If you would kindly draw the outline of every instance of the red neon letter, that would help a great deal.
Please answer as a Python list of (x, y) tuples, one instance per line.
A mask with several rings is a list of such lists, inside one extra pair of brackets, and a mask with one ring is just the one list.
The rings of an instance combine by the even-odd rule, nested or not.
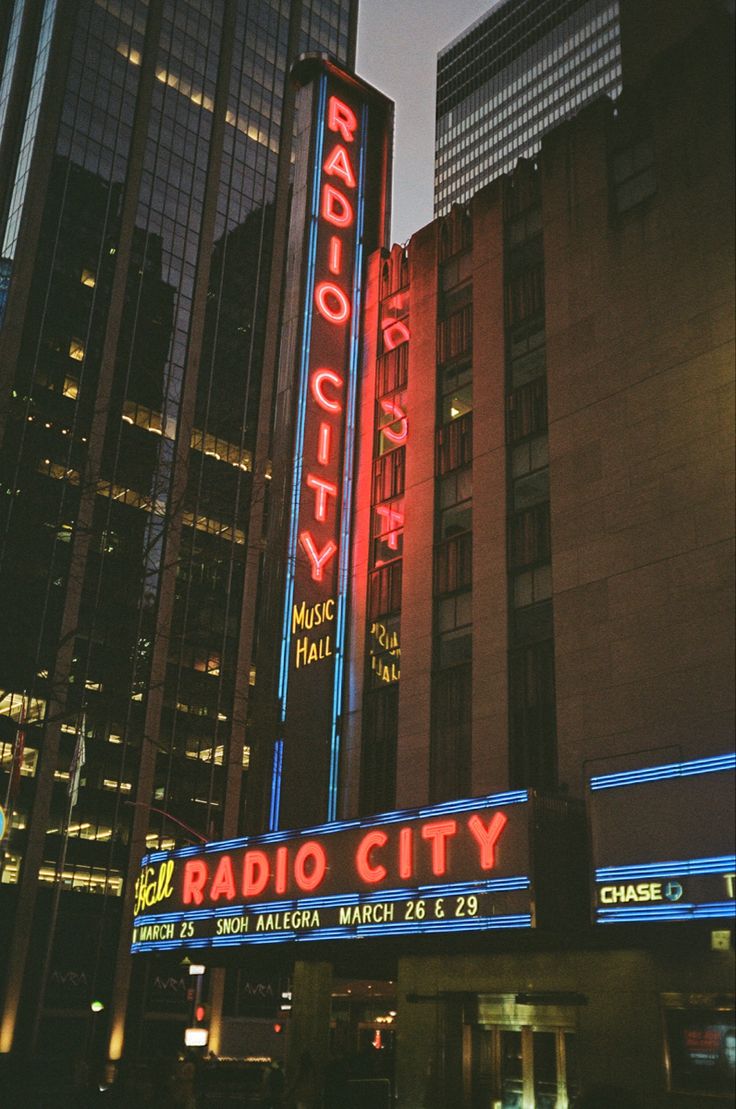
[(337, 144), (325, 162), (323, 167), (325, 174), (335, 176), (343, 180), (348, 187), (354, 188), (356, 185), (356, 180), (348, 153), (342, 145)]
[(313, 396), (320, 407), (329, 412), (338, 413), (342, 410), (341, 402), (335, 400), (331, 400), (323, 393), (323, 383), (329, 382), (336, 388), (342, 388), (344, 382), (339, 374), (329, 369), (322, 368), (314, 371), (310, 378), (310, 388)]
[(243, 865), (243, 897), (249, 897), (256, 896), (264, 890), (268, 882), (269, 876), (269, 861), (264, 852), (257, 850), (252, 850), (245, 853)]
[[(349, 318), (351, 309), (350, 302), (345, 292), (333, 282), (323, 281), (317, 285), (315, 292), (315, 298), (318, 310), (323, 317), (333, 323), (344, 323)], [(328, 296), (337, 301), (337, 306), (330, 306), (327, 301)]]
[(313, 537), (309, 531), (304, 531), (299, 535), (300, 542), (310, 561), (312, 578), (316, 581), (322, 581), (324, 569), (339, 548), (331, 538), (320, 551), (317, 550)]
[(326, 183), (323, 190), (322, 209), (322, 215), (325, 220), (337, 227), (349, 227), (353, 221), (353, 210), (351, 204), (342, 192), (330, 184)]
[(325, 422), (321, 422), (318, 435), (318, 446), (317, 457), (320, 464), (325, 465), (329, 462), (331, 446), (331, 440), (332, 430), (330, 425)]
[(193, 903), (200, 906), (204, 900), (203, 888), (209, 875), (206, 863), (202, 860), (194, 859), (186, 862), (184, 867), (183, 884), (183, 904)]
[(228, 855), (223, 855), (220, 859), (215, 873), (210, 891), (210, 897), (212, 901), (217, 901), (222, 894), (229, 900), (231, 900), (235, 897), (236, 889), (232, 866), (232, 858)]
[(400, 830), (399, 839), (399, 874), (401, 878), (411, 878), (413, 871), (413, 831), (411, 827), (407, 827)]
[(378, 882), (386, 877), (387, 871), (383, 865), (372, 865), (370, 861), (370, 853), (374, 847), (383, 847), (389, 838), (382, 830), (375, 830), (366, 834), (361, 841), (356, 852), (355, 862), (358, 873), (362, 880), (368, 883)]
[[(319, 843), (314, 841), (310, 841), (302, 845), (297, 853), (294, 862), (294, 874), (296, 882), (300, 889), (307, 891), (314, 890), (321, 882), (327, 869), (327, 861), (325, 851)], [(311, 874), (307, 874), (307, 861), (312, 860)]]
[(380, 404), (385, 414), (395, 416), (395, 422), (399, 421), (400, 425), (399, 431), (393, 430), (393, 424), (381, 427), (381, 433), (393, 443), (398, 445), (406, 441), (408, 434), (408, 419), (406, 414), (398, 404), (386, 399), (381, 399)]
[(288, 849), (282, 846), (277, 849), (276, 856), (275, 879), (275, 891), (278, 893), (284, 893), (287, 885), (287, 871)]
[(385, 518), (387, 525), (387, 530), (382, 533), (380, 537), (385, 541), (391, 550), (398, 550), (398, 530), (403, 527), (404, 521), (404, 517), (403, 513), (395, 510), (387, 505), (376, 505), (376, 511), (379, 516)]
[(354, 142), (354, 133), (357, 127), (357, 118), (349, 106), (334, 96), (331, 96), (328, 102), (328, 126), (330, 130), (340, 133), (345, 142)]
[(338, 237), (333, 235), (330, 239), (329, 256), (328, 268), (332, 274), (337, 275), (341, 272), (342, 264), (342, 245), (341, 241)]
[(391, 350), (402, 344), (410, 339), (410, 334), (408, 326), (402, 321), (392, 321), (383, 325), (383, 342), (384, 350)]
[(499, 811), (495, 813), (487, 829), (479, 815), (473, 815), (468, 822), (468, 827), (480, 848), (480, 864), (482, 869), (492, 869), (495, 864), (495, 846), (508, 820), (505, 814)]
[(306, 484), (316, 492), (314, 515), (318, 521), (324, 522), (327, 517), (327, 499), (328, 495), (337, 496), (338, 489), (336, 484), (325, 480), (314, 474), (308, 473), (306, 479)]
[(457, 824), (455, 820), (446, 820), (424, 825), (421, 832), (422, 838), (432, 840), (432, 873), (439, 876), (446, 872), (447, 862), (446, 839), (456, 834), (457, 830)]

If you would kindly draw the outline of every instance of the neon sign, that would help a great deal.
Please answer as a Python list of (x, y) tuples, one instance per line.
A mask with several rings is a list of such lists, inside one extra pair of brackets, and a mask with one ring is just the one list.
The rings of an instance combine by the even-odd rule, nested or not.
[[(600, 775), (590, 779), (589, 804), (594, 865), (594, 919), (602, 924), (650, 921), (713, 919), (736, 916), (732, 876), (736, 868), (736, 857), (733, 853), (734, 797), (733, 780), (736, 756), (730, 754)], [(677, 813), (677, 820), (652, 821), (652, 812)], [(647, 842), (641, 842), (641, 827), (647, 827)]]
[[(281, 378), (292, 382), (293, 460), (278, 689), (279, 729), (274, 748), (269, 828), (335, 817), (336, 811), (346, 639), (357, 385), (364, 254), (382, 245), (390, 107), (385, 98), (329, 62), (312, 58), (299, 63), (296, 71), (298, 151), (290, 229), (284, 336), (281, 349)], [(308, 773), (314, 788), (306, 795), (299, 787)]]
[(234, 944), (347, 938), (413, 933), (531, 926), (531, 881), (529, 877), (529, 804), (525, 790), (385, 814), (362, 821), (336, 822), (294, 833), (279, 832), (147, 856), (142, 862), (143, 888), (148, 888), (155, 867), (164, 867), (168, 882), (166, 896), (156, 899), (152, 913), (145, 898), (137, 901), (132, 944), (133, 952), (183, 947), (216, 947)]

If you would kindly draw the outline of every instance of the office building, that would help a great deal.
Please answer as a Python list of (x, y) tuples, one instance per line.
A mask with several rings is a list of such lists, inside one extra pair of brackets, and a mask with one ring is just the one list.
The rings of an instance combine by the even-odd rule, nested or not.
[[(53, 1052), (71, 1061), (95, 1038), (100, 1053), (121, 1056), (126, 1007), (136, 1028), (133, 1047), (168, 1044), (166, 1015), (184, 1002), (183, 984), (169, 974), (130, 977), (129, 934), (119, 926), (133, 907), (134, 875), (142, 852), (237, 833), (242, 819), (249, 754), (248, 707), (253, 668), (254, 609), (267, 467), (253, 469), (259, 434), (268, 438), (269, 384), (262, 388), (268, 298), (279, 294), (285, 233), (274, 227), (274, 201), (289, 188), (292, 122), (284, 89), (293, 60), (306, 50), (327, 53), (346, 66), (354, 61), (357, 9), (355, 0), (72, 0), (14, 0), (0, 13), (0, 408), (2, 644), (0, 648), (1, 804), (7, 804), (9, 829), (3, 839), (0, 1052)], [(82, 732), (85, 749), (79, 775), (71, 763)], [(91, 1017), (89, 1004), (102, 999), (105, 1013)]]
[(438, 54), (437, 67), (434, 215), (446, 215), (453, 203), (465, 203), (483, 185), (512, 169), (519, 157), (530, 158), (539, 151), (542, 135), (562, 120), (576, 114), (583, 105), (599, 96), (617, 97), (621, 89), (621, 50), (618, 0), (502, 0)]

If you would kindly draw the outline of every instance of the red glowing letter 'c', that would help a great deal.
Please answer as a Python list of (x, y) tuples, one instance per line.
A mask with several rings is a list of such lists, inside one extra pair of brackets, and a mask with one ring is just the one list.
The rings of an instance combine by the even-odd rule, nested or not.
[(354, 216), (352, 206), (347, 198), (340, 190), (329, 184), (325, 184), (323, 191), (322, 204), (322, 215), (325, 220), (337, 227), (348, 227), (352, 224)]
[(342, 409), (341, 403), (336, 400), (332, 400), (325, 395), (323, 389), (323, 384), (328, 382), (336, 388), (341, 388), (344, 383), (342, 377), (334, 371), (326, 368), (319, 368), (312, 373), (310, 379), (310, 388), (313, 396), (318, 405), (326, 411), (333, 413), (339, 413)]
[(329, 321), (337, 324), (346, 322), (350, 316), (351, 309), (350, 302), (345, 292), (333, 282), (323, 281), (318, 284), (315, 290), (315, 301), (320, 314)]
[(363, 837), (357, 849), (355, 860), (358, 873), (362, 880), (368, 883), (372, 883), (380, 881), (386, 877), (387, 871), (383, 864), (373, 865), (370, 861), (370, 853), (374, 847), (383, 847), (389, 838), (382, 830), (376, 830), (368, 833)]
[(335, 96), (331, 96), (328, 102), (328, 126), (331, 131), (339, 132), (345, 142), (354, 142), (354, 133), (357, 127), (357, 118), (349, 106)]
[[(314, 890), (321, 882), (327, 869), (327, 860), (325, 852), (321, 845), (315, 841), (309, 841), (301, 846), (294, 859), (294, 879), (301, 890), (308, 891)], [(311, 859), (311, 873), (307, 873), (307, 864)]]

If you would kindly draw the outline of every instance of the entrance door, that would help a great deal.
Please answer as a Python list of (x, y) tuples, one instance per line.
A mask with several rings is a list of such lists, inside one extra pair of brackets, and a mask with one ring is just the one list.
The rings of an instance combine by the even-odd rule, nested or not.
[(473, 1109), (569, 1109), (577, 1093), (577, 1082), (574, 1033), (562, 1027), (541, 1029), (529, 1025), (515, 1028), (475, 1026), (473, 1041)]

